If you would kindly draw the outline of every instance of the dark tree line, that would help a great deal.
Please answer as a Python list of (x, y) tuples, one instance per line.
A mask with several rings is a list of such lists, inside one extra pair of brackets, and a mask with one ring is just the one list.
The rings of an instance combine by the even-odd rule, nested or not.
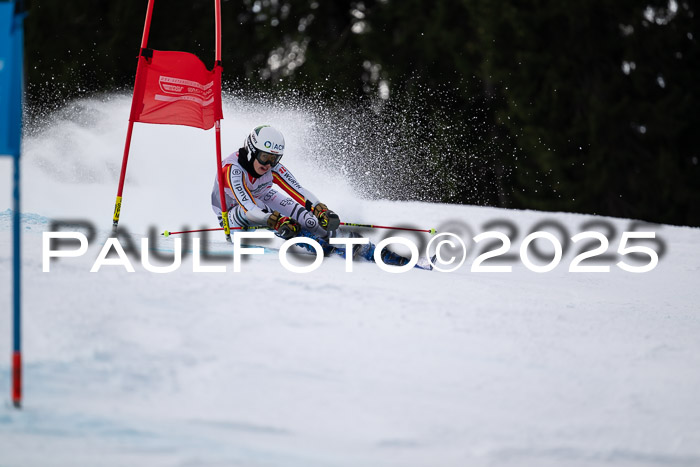
[[(700, 226), (700, 97), (699, 5), (683, 0), (612, 1), (536, 0), (430, 0), (222, 0), (224, 80), (227, 91), (249, 96), (255, 94), (316, 103), (326, 136), (356, 155), (350, 163), (336, 161), (349, 176), (361, 181), (368, 192), (387, 197), (602, 214), (676, 224)], [(132, 88), (147, 0), (31, 0), (26, 30), (29, 109), (35, 114), (61, 105), (66, 99), (99, 91)], [(211, 67), (214, 57), (214, 1), (157, 0), (149, 42), (150, 48), (190, 51)], [(379, 161), (387, 162), (381, 171), (367, 170)]]

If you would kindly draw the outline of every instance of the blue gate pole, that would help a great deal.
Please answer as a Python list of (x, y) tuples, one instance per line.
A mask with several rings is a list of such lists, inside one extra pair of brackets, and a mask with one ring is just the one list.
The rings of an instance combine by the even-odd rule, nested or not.
[(22, 401), (22, 366), (21, 343), (21, 225), (20, 196), (21, 180), (20, 171), (22, 116), (23, 70), (24, 59), (23, 54), (23, 21), (26, 14), (22, 0), (13, 0), (9, 2), (0, 2), (0, 95), (0, 155), (10, 155), (13, 159), (13, 207), (12, 211), (13, 263), (12, 362), (12, 404), (20, 409)]
[(22, 390), (21, 333), (21, 260), (20, 256), (21, 252), (20, 203), (20, 158), (19, 153), (14, 155), (13, 160), (14, 169), (13, 182), (13, 274), (14, 278), (13, 283), (13, 346), (12, 369), (13, 376), (12, 391), (12, 400), (14, 407), (21, 408)]
[(12, 78), (13, 88), (16, 93), (14, 98), (20, 100), (15, 104), (16, 149), (13, 159), (13, 260), (14, 279), (13, 284), (13, 390), (13, 404), (16, 408), (20, 408), (22, 403), (22, 370), (21, 337), (21, 227), (20, 190), (21, 186), (20, 171), (22, 116), (22, 101), (24, 54), (24, 33), (23, 22), (25, 15), (23, 0), (18, 0), (15, 4), (13, 23), (14, 42), (13, 46), (14, 64), (14, 70)]

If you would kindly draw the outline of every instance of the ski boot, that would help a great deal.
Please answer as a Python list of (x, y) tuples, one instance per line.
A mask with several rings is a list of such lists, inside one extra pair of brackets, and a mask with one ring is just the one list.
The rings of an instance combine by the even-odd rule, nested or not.
[[(308, 231), (302, 229), (301, 233), (296, 237), (305, 237), (313, 240), (317, 242), (321, 247), (325, 256), (328, 256), (333, 253), (338, 249), (329, 243), (328, 240), (315, 235)], [(313, 254), (315, 254), (316, 250), (310, 244), (306, 243), (298, 243), (294, 246), (296, 246)]]
[[(380, 254), (381, 258), (385, 264), (390, 265), (402, 266), (409, 263), (409, 259), (392, 252), (386, 247), (382, 249)], [(356, 245), (354, 252), (354, 257), (359, 257), (371, 262), (375, 262), (374, 256), (376, 248), (375, 244), (370, 243), (363, 245)]]

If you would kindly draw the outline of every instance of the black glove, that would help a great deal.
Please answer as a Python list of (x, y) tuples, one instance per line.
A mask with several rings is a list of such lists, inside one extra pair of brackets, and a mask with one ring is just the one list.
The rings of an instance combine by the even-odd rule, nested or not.
[[(320, 226), (326, 230), (331, 231), (337, 230), (340, 225), (340, 220), (338, 215), (332, 211), (323, 203), (319, 203), (313, 206), (312, 212), (315, 217), (317, 217)], [(307, 200), (307, 210), (310, 206), (310, 204)]]
[(294, 219), (286, 216), (282, 216), (279, 212), (273, 210), (273, 213), (268, 217), (267, 222), (268, 227), (277, 231), (276, 235), (286, 240), (287, 240), (296, 236), (301, 232), (301, 225)]

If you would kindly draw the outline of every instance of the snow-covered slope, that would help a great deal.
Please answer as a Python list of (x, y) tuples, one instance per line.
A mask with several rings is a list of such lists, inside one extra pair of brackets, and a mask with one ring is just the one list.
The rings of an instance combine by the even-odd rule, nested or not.
[[(0, 190), (0, 388), (5, 388), (0, 409), (0, 466), (89, 466), (98, 465), (229, 466), (700, 465), (700, 291), (700, 230), (667, 226), (636, 226), (629, 220), (472, 207), (359, 199), (344, 181), (307, 161), (303, 152), (312, 118), (302, 112), (282, 112), (229, 100), (224, 110), (223, 147), (232, 152), (250, 127), (267, 121), (280, 127), (288, 138), (287, 166), (346, 221), (389, 225), (400, 223), (458, 233), (470, 247), (465, 265), (451, 273), (416, 271), (392, 275), (369, 263), (356, 263), (350, 274), (341, 259), (331, 258), (309, 275), (285, 271), (274, 252), (246, 260), (239, 274), (228, 264), (226, 273), (194, 273), (191, 254), (175, 273), (151, 274), (134, 260), (134, 274), (114, 265), (89, 273), (110, 226), (128, 112), (128, 98), (114, 97), (106, 101), (88, 100), (25, 140), (23, 166), (23, 223), (25, 400), (21, 412), (10, 407), (11, 250), (9, 189)], [(160, 230), (216, 226), (208, 201), (215, 169), (213, 133), (188, 128), (136, 125), (120, 223), (139, 239), (152, 227)], [(567, 268), (580, 248), (570, 245), (557, 269), (540, 275), (527, 269), (517, 254), (527, 233), (547, 229), (563, 239), (562, 228), (569, 237), (587, 230), (601, 230), (610, 240), (607, 273), (570, 273)], [(51, 272), (42, 272), (42, 232), (49, 228), (49, 219), (77, 219), (92, 222), (99, 231), (86, 256), (51, 261)], [(659, 253), (659, 266), (646, 274), (629, 273), (614, 265), (625, 257), (615, 254), (623, 231), (654, 230), (658, 242), (646, 244)], [(488, 230), (502, 230), (512, 239), (511, 258), (496, 265), (512, 265), (512, 273), (471, 273), (478, 247), (471, 237)], [(10, 163), (1, 160), (0, 176), (9, 187)], [(375, 242), (388, 234), (365, 231)], [(172, 239), (159, 245), (172, 249)], [(416, 242), (419, 236), (399, 234)]]

